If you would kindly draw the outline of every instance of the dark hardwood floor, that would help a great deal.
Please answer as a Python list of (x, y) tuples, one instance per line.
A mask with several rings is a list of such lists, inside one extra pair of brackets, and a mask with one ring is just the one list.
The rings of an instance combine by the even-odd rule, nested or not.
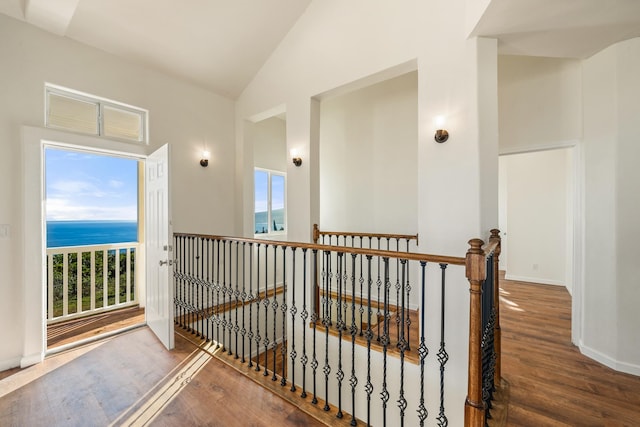
[(571, 298), (564, 287), (552, 286), (501, 280), (502, 375), (510, 384), (510, 398), (508, 409), (507, 426), (640, 426), (640, 377), (617, 372), (582, 355), (577, 347), (571, 344)]

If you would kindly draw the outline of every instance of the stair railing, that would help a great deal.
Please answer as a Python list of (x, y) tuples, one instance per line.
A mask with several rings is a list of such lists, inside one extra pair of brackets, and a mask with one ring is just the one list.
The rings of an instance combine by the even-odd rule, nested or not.
[[(465, 425), (482, 426), (486, 418), (484, 394), (483, 373), (487, 370), (481, 365), (483, 314), (481, 295), (486, 282), (487, 253), (499, 254), (499, 242), (483, 247), (482, 241), (473, 239), (466, 258), (423, 254), (401, 251), (178, 233), (173, 236), (177, 259), (174, 272), (175, 314), (176, 324), (203, 339), (214, 341), (219, 354), (248, 374), (259, 375), (281, 389), (341, 420), (353, 425), (424, 425), (429, 415), (426, 407), (437, 408), (436, 423), (440, 426), (448, 425), (447, 411), (456, 408), (445, 401), (445, 369), (449, 358), (444, 320), (447, 271), (465, 265), (471, 287), (470, 310), (469, 388), (465, 406)], [(430, 352), (425, 335), (425, 289), (435, 278), (439, 285), (439, 313), (430, 315), (429, 319), (440, 319), (440, 336), (428, 338), (439, 342), (439, 349)], [(418, 307), (420, 328), (415, 363), (407, 360), (410, 349), (406, 322), (407, 301), (402, 301), (410, 286), (420, 289)], [(425, 369), (430, 362), (439, 371), (440, 385), (439, 396), (428, 402), (425, 392)], [(391, 321), (398, 295), (400, 328), (395, 328)], [(375, 301), (378, 276), (381, 282), (380, 305)], [(495, 371), (499, 376), (499, 351), (493, 356)], [(400, 286), (395, 296), (393, 292), (396, 275)], [(495, 334), (491, 345), (500, 346)], [(331, 308), (329, 301), (334, 298), (336, 307)]]
[(488, 425), (488, 421), (491, 417), (492, 402), (494, 393), (501, 382), (501, 339), (499, 305), (499, 274), (498, 267), (501, 243), (498, 229), (492, 229), (489, 241), (486, 245), (481, 239), (473, 239), (469, 241), (470, 247), (466, 256), (466, 272), (470, 285), (470, 312), (468, 382), (467, 397), (465, 403), (465, 426), (483, 427)]

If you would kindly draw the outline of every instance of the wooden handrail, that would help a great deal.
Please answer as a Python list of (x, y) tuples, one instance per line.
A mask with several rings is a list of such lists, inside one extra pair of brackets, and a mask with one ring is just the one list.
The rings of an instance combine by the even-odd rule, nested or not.
[(326, 245), (296, 242), (236, 237), (176, 232), (174, 235), (180, 237), (190, 237), (214, 240), (224, 240), (245, 243), (275, 245), (275, 246), (293, 248), (312, 250), (356, 254), (367, 256), (376, 256), (409, 260), (456, 265), (465, 265), (466, 258), (442, 255), (427, 254), (412, 252), (391, 251), (387, 250), (362, 248), (344, 246)]
[(318, 242), (320, 236), (335, 236), (356, 237), (376, 239), (386, 239), (409, 240), (415, 240), (417, 245), (419, 241), (419, 234), (412, 235), (400, 234), (375, 233), (361, 232), (328, 231), (321, 231), (316, 223), (313, 226), (313, 237), (314, 243)]

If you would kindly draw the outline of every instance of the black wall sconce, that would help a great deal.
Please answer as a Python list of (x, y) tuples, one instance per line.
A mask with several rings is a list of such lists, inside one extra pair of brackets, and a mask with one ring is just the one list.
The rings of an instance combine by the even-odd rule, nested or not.
[(439, 143), (443, 143), (447, 141), (449, 136), (449, 135), (447, 130), (443, 129), (445, 120), (444, 116), (436, 116), (435, 121), (436, 127), (437, 129), (434, 136), (435, 141)]
[(209, 151), (204, 150), (202, 153), (202, 157), (200, 161), (200, 165), (203, 167), (207, 167), (209, 163), (209, 159), (210, 155)]
[(449, 135), (447, 131), (448, 130), (438, 129), (435, 134), (434, 137), (435, 141), (439, 143), (443, 143), (448, 140)]
[(301, 158), (298, 154), (296, 150), (291, 150), (292, 161), (293, 163), (296, 167), (300, 167), (302, 163), (302, 159)]

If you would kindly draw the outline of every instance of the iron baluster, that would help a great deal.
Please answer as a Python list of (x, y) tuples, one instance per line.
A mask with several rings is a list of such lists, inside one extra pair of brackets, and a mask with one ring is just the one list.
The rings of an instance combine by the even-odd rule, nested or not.
[(250, 369), (253, 365), (252, 354), (252, 343), (254, 338), (252, 313), (253, 301), (255, 297), (253, 294), (253, 258), (254, 260), (253, 251), (253, 244), (251, 241), (249, 244), (249, 293), (248, 297), (249, 313), (249, 330), (247, 334), (248, 341), (249, 345), (248, 360), (248, 366)]
[[(306, 274), (307, 268), (307, 248), (303, 248), (303, 266), (302, 270), (303, 286), (303, 304), (301, 313), (302, 327), (302, 345), (303, 345), (301, 361), (302, 367), (302, 390), (301, 397), (306, 399), (306, 367), (308, 360), (306, 350), (306, 339), (307, 321), (308, 315), (306, 302), (307, 296), (306, 292), (307, 288)], [(295, 381), (292, 381), (292, 391), (295, 391)], [(294, 285), (294, 293), (295, 291), (295, 283)], [(291, 373), (294, 374), (295, 370)], [(296, 354), (293, 351), (292, 354)], [(293, 335), (295, 338), (295, 333)], [(294, 267), (295, 269), (295, 262)], [(295, 273), (294, 278), (295, 280)]]
[(222, 241), (223, 248), (223, 252), (222, 269), (223, 273), (222, 290), (223, 301), (222, 314), (222, 352), (226, 352), (227, 348), (226, 348), (227, 314), (227, 281), (226, 277), (227, 271), (227, 257), (226, 240)]
[[(325, 377), (325, 402), (324, 411), (329, 411), (330, 408), (328, 403), (329, 401), (329, 385), (328, 387), (329, 380), (329, 376), (331, 369), (329, 363), (329, 334), (330, 318), (324, 317), (323, 320), (323, 325), (325, 329), (325, 360), (323, 370)], [(330, 265), (330, 251), (325, 251), (325, 256), (327, 265)], [(328, 284), (325, 282), (325, 289), (330, 289)], [(325, 278), (325, 281), (329, 281), (330, 275)]]
[(437, 356), (440, 364), (440, 403), (439, 414), (437, 418), (438, 424), (439, 427), (444, 427), (448, 426), (448, 420), (445, 414), (444, 399), (444, 380), (445, 366), (449, 358), (445, 348), (445, 275), (447, 264), (440, 263), (441, 273), (441, 323), (440, 346)]
[[(377, 279), (376, 283), (377, 287), (377, 310), (376, 314), (377, 318), (377, 341), (379, 342), (381, 341), (380, 326), (380, 319), (382, 314), (380, 310), (380, 294), (381, 290), (382, 282), (380, 275), (381, 268), (380, 267), (380, 258), (378, 255), (377, 260)], [(380, 250), (380, 239), (378, 236), (377, 241), (377, 249)]]
[(216, 281), (215, 285), (216, 293), (215, 312), (216, 332), (216, 349), (220, 347), (220, 330), (219, 332), (220, 322), (219, 312), (220, 308), (220, 240), (216, 238)]
[(204, 257), (204, 239), (199, 238), (200, 248), (200, 252), (199, 257), (200, 261), (199, 288), (199, 294), (198, 298), (199, 304), (200, 330), (200, 337), (204, 337), (205, 335), (204, 327), (205, 315), (204, 293), (205, 289), (204, 272), (204, 265), (205, 263), (203, 259)]
[[(357, 425), (356, 420), (355, 399), (357, 382), (357, 378), (355, 374), (355, 342), (358, 329), (356, 323), (355, 310), (356, 312), (355, 304), (356, 282), (355, 278), (356, 276), (356, 254), (352, 254), (352, 285), (351, 310), (352, 316), (350, 329), (352, 345), (351, 352), (351, 367), (352, 365), (350, 381), (352, 400), (352, 416), (350, 424), (352, 426)], [(361, 294), (360, 304), (362, 305), (362, 291)], [(360, 263), (362, 259), (360, 255)]]
[[(411, 333), (410, 335), (411, 327), (410, 329), (411, 324), (410, 311), (411, 310), (407, 309), (406, 314), (406, 345), (407, 352), (411, 350), (410, 339)], [(410, 277), (409, 279), (410, 273), (410, 269), (407, 269), (406, 277), (407, 277), (405, 288), (406, 292), (406, 298), (407, 304), (410, 304), (410, 294), (411, 290)], [(409, 246), (410, 240), (406, 238), (406, 252), (409, 252)]]
[(270, 342), (269, 338), (268, 323), (268, 309), (270, 304), (268, 292), (268, 253), (269, 245), (265, 245), (265, 253), (264, 290), (264, 297), (263, 302), (265, 314), (264, 327), (265, 334), (264, 341), (264, 350), (265, 358), (263, 366), (264, 367), (263, 376), (268, 376), (268, 357), (269, 353), (268, 351)]
[(371, 382), (371, 343), (373, 336), (371, 328), (371, 314), (372, 316), (371, 301), (372, 273), (372, 256), (367, 254), (367, 329), (365, 335), (367, 342), (367, 380), (365, 388), (367, 396), (367, 425), (371, 425), (371, 415), (370, 411), (371, 407), (371, 397), (373, 390), (373, 386)]
[(238, 340), (238, 334), (240, 327), (239, 328), (238, 315), (239, 307), (238, 307), (240, 291), (239, 293), (239, 252), (239, 242), (236, 242), (236, 252), (235, 263), (236, 269), (235, 290), (234, 294), (235, 298), (235, 322), (233, 328), (235, 336), (235, 359), (239, 359)]
[(336, 373), (336, 377), (338, 381), (338, 411), (336, 415), (337, 418), (343, 418), (342, 407), (342, 382), (344, 378), (344, 373), (342, 369), (342, 336), (345, 325), (341, 308), (342, 302), (342, 295), (341, 290), (343, 286), (343, 275), (341, 274), (343, 266), (344, 256), (343, 252), (338, 252), (337, 257), (337, 284), (339, 290), (337, 304), (338, 309), (336, 315), (338, 334), (338, 369)]
[[(396, 281), (395, 285), (396, 293), (396, 305), (395, 320), (397, 332), (397, 339), (396, 346), (399, 350), (400, 346), (401, 326), (401, 317), (404, 317), (399, 315), (401, 310), (400, 305), (401, 292), (404, 298), (404, 292), (400, 290), (402, 286), (400, 282), (400, 260), (396, 257)], [(396, 252), (399, 252), (399, 239), (396, 238)], [(402, 324), (402, 329), (404, 329), (403, 326)]]
[[(292, 342), (290, 355), (292, 367), (291, 371), (292, 377), (290, 392), (296, 392), (295, 381), (295, 363), (297, 355), (295, 348), (295, 316), (297, 312), (296, 301), (296, 260), (296, 249), (294, 246), (292, 249), (292, 306), (290, 310), (291, 316)], [(283, 322), (283, 334), (285, 333), (284, 324), (284, 319)], [(283, 366), (283, 379), (285, 376), (285, 371)], [(283, 361), (286, 362), (285, 358), (283, 353)], [(303, 341), (304, 339), (304, 331), (305, 327), (303, 329)], [(303, 272), (307, 270), (304, 268)]]
[[(363, 259), (360, 255), (360, 276), (359, 280), (360, 288), (360, 305), (359, 309), (360, 317), (360, 327), (359, 336), (364, 336), (363, 326), (362, 328), (364, 311), (363, 301), (364, 297), (363, 290), (364, 281), (363, 272)], [(363, 246), (363, 238), (364, 237), (360, 236), (360, 248), (364, 247)], [(355, 290), (353, 296), (355, 299)]]
[(206, 253), (205, 257), (206, 261), (206, 279), (207, 287), (206, 304), (206, 308), (207, 308), (205, 317), (206, 321), (206, 338), (207, 342), (211, 340), (211, 325), (209, 316), (211, 311), (211, 285), (210, 266), (211, 262), (210, 255), (210, 251), (211, 241), (207, 237), (206, 242)]
[(383, 346), (383, 376), (381, 397), (383, 409), (383, 426), (386, 426), (386, 417), (387, 403), (390, 396), (387, 387), (387, 349), (389, 342), (389, 290), (391, 285), (389, 279), (389, 257), (383, 257), (384, 269), (384, 276), (383, 317), (384, 315), (383, 324), (383, 334), (381, 339), (381, 343)]
[(420, 427), (424, 427), (424, 422), (428, 415), (428, 412), (425, 406), (424, 391), (424, 381), (425, 377), (424, 372), (425, 364), (425, 360), (428, 354), (428, 349), (425, 340), (425, 303), (426, 281), (426, 261), (420, 261), (421, 271), (421, 293), (420, 316), (420, 342), (418, 350), (420, 363), (420, 401), (418, 409), (418, 414), (420, 422)]
[(278, 302), (277, 301), (277, 276), (276, 278), (277, 270), (277, 251), (278, 245), (274, 246), (274, 251), (273, 282), (273, 300), (272, 304), (273, 316), (273, 344), (272, 342), (273, 350), (273, 358), (272, 381), (277, 381), (276, 370), (276, 364), (277, 358), (276, 354), (277, 346), (277, 335), (276, 331), (277, 315)]
[(405, 315), (405, 283), (407, 271), (407, 260), (401, 260), (401, 285), (402, 283), (401, 296), (402, 299), (401, 304), (401, 330), (398, 343), (400, 352), (400, 385), (399, 398), (397, 402), (400, 410), (400, 425), (404, 427), (404, 421), (405, 411), (407, 407), (407, 402), (404, 393), (404, 371), (405, 363), (404, 363), (406, 347), (405, 331), (404, 327)]
[(261, 303), (260, 282), (260, 249), (261, 245), (259, 242), (257, 245), (257, 267), (256, 271), (257, 271), (256, 295), (255, 299), (256, 303), (256, 333), (255, 337), (257, 357), (255, 372), (259, 372), (261, 370), (260, 365), (260, 345), (261, 341), (260, 330), (260, 307)]
[[(313, 330), (312, 349), (312, 359), (311, 366), (313, 374), (313, 396), (312, 403), (317, 405), (317, 368), (319, 364), (317, 358), (316, 346), (318, 313), (316, 309), (317, 305), (314, 303), (312, 306), (311, 322)], [(317, 290), (318, 270), (318, 256), (317, 249), (313, 249), (313, 260), (314, 268), (313, 279), (315, 283), (315, 287)]]
[[(286, 357), (287, 348), (286, 331), (286, 322), (287, 306), (286, 302), (287, 290), (286, 258), (286, 246), (282, 246), (283, 262), (283, 288), (281, 306), (280, 306), (282, 314), (282, 329), (283, 339), (281, 347), (282, 372), (280, 385), (285, 386), (287, 381), (286, 379), (285, 370), (287, 362)], [(293, 328), (293, 322), (292, 325)]]
[(246, 242), (243, 242), (242, 245), (242, 291), (240, 295), (242, 302), (242, 326), (240, 331), (242, 339), (242, 353), (241, 362), (245, 364), (245, 338), (246, 334), (245, 313), (245, 309), (247, 296), (246, 291)]

